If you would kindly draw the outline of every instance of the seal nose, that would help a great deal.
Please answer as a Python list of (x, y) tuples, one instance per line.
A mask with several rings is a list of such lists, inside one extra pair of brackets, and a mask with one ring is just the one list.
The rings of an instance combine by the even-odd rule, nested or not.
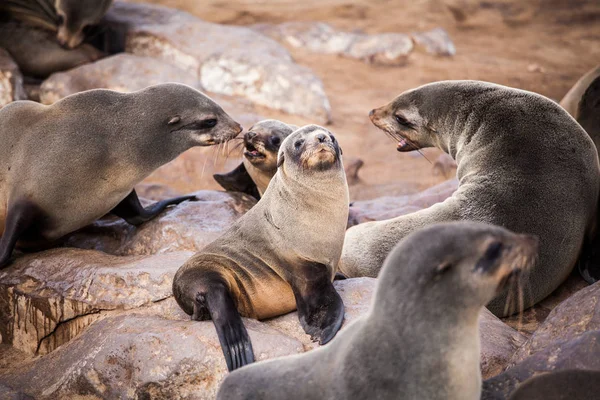
[(320, 133), (316, 135), (316, 139), (321, 143), (325, 142), (327, 137), (325, 134), (321, 133)]
[(248, 131), (246, 134), (246, 138), (250, 140), (251, 139), (255, 137), (256, 137), (257, 134), (256, 133), (252, 131)]
[(241, 124), (237, 123), (239, 124), (237, 124), (238, 130), (237, 134), (241, 133), (243, 130), (243, 126), (242, 128)]
[(369, 117), (372, 121), (374, 119), (375, 113), (375, 109), (372, 109), (369, 113)]

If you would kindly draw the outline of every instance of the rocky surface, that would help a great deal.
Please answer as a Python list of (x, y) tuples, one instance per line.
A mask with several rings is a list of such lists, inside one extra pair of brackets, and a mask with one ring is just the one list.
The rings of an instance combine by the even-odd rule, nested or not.
[(13, 101), (27, 99), (23, 84), (23, 77), (17, 65), (8, 52), (0, 47), (0, 108), (5, 105)]
[(418, 48), (419, 47), (423, 47), (425, 51), (431, 54), (441, 56), (454, 56), (456, 53), (456, 49), (447, 32), (442, 28), (437, 28), (424, 32), (414, 32), (410, 34)]
[(187, 201), (169, 209), (157, 217), (138, 227), (130, 225), (120, 218), (108, 216), (70, 235), (65, 239), (64, 244), (68, 246), (87, 249), (93, 249), (116, 255), (146, 255), (178, 251), (198, 251), (218, 237), (236, 220), (255, 204), (256, 200), (249, 195), (214, 191), (201, 191), (193, 193), (198, 199), (194, 201)]
[(331, 120), (330, 105), (321, 81), (308, 69), (294, 63), (288, 51), (275, 41), (247, 28), (208, 23), (182, 11), (153, 5), (116, 2), (105, 18), (105, 23), (124, 44), (125, 52), (155, 58), (174, 65), (186, 71), (197, 80), (204, 89), (217, 93), (244, 97), (257, 104), (295, 114), (306, 116), (319, 123), (326, 123)]
[(568, 369), (585, 369), (600, 370), (600, 331), (590, 331), (567, 341), (556, 342), (553, 346), (549, 346), (525, 359), (521, 362), (501, 374), (489, 379), (483, 383), (482, 400), (500, 400), (507, 399), (512, 392), (523, 382), (529, 378), (544, 372)]

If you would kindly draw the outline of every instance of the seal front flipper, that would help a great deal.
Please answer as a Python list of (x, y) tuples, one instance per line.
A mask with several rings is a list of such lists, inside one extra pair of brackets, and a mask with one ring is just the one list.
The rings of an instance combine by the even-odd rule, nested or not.
[(330, 341), (341, 327), (344, 317), (344, 306), (341, 298), (332, 284), (330, 270), (325, 264), (309, 261), (305, 261), (302, 266), (297, 266), (293, 269), (298, 272), (292, 283), (292, 286), (296, 301), (299, 319), (302, 326), (306, 333), (310, 335), (313, 341), (318, 341), (322, 345)]
[(131, 190), (133, 191), (115, 207), (111, 211), (111, 213), (116, 215), (131, 224), (137, 226), (155, 217), (167, 207), (171, 205), (176, 205), (187, 200), (194, 200), (197, 198), (192, 195), (182, 196), (157, 202), (146, 208), (142, 206), (135, 190)]
[(249, 194), (259, 200), (260, 196), (257, 186), (248, 173), (243, 163), (240, 164), (240, 165), (230, 172), (225, 174), (214, 174), (213, 177), (226, 191), (235, 191)]
[(4, 268), (8, 264), (13, 250), (18, 240), (44, 216), (39, 207), (29, 201), (18, 201), (9, 208), (6, 219), (4, 232), (0, 241), (0, 268)]
[(195, 297), (192, 319), (200, 321), (206, 320), (210, 317), (214, 323), (229, 371), (231, 371), (254, 362), (254, 357), (251, 342), (240, 315), (225, 284), (218, 282), (211, 282), (206, 291), (199, 292)]

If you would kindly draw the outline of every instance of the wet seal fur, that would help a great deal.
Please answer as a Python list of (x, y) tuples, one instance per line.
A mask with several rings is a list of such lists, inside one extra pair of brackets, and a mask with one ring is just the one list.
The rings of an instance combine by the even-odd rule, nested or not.
[(214, 174), (213, 178), (227, 191), (236, 191), (246, 193), (258, 199), (263, 195), (270, 181), (277, 171), (277, 157), (279, 149), (283, 140), (299, 127), (276, 120), (270, 119), (261, 121), (253, 125), (244, 136), (244, 145), (243, 162), (231, 172), (224, 174)]
[(537, 239), (529, 235), (517, 235), (497, 226), (468, 222), (455, 222), (432, 225), (409, 235), (398, 244), (385, 261), (369, 313), (344, 328), (327, 346), (301, 354), (261, 362), (233, 372), (226, 377), (216, 398), (225, 400), (252, 399), (396, 399), (462, 400), (479, 399), (481, 394), (480, 345), (478, 319), (481, 310), (508, 281), (517, 277), (532, 264), (537, 248)]
[(173, 293), (180, 307), (195, 320), (213, 319), (229, 371), (255, 361), (251, 343), (240, 316), (264, 320), (296, 310), (303, 329), (322, 345), (332, 339), (343, 322), (344, 306), (332, 283), (342, 249), (348, 213), (348, 188), (341, 157), (341, 148), (333, 135), (327, 129), (314, 125), (308, 125), (296, 131), (285, 139), (279, 150), (277, 171), (260, 201), (221, 236), (185, 263), (176, 273), (173, 284)]
[[(546, 297), (562, 283), (576, 264), (583, 247), (595, 236), (600, 174), (598, 155), (591, 139), (566, 111), (556, 103), (538, 94), (484, 82), (472, 81), (444, 81), (426, 85), (403, 93), (390, 103), (371, 112), (370, 116), (374, 124), (397, 140), (399, 151), (409, 151), (426, 147), (438, 147), (458, 162), (459, 189), (449, 199), (421, 211), (384, 221), (370, 222), (350, 228), (347, 232), (339, 271), (348, 276), (377, 276), (385, 258), (397, 241), (419, 228), (433, 223), (457, 220), (471, 220), (499, 225), (516, 232), (536, 234), (540, 239), (540, 258), (525, 281), (523, 307), (529, 307)], [(497, 317), (517, 312), (517, 292), (507, 290), (495, 298), (488, 306)]]
[(231, 139), (241, 132), (241, 126), (225, 113), (218, 104), (195, 89), (184, 85), (171, 83), (152, 86), (134, 93), (121, 93), (100, 88), (71, 95), (49, 106), (29, 101), (16, 101), (0, 109), (0, 222), (0, 267), (7, 264), (17, 240), (24, 245), (28, 243), (50, 242), (78, 229), (111, 212), (132, 224), (137, 225), (154, 217), (166, 207), (194, 198), (187, 196), (161, 201), (143, 209), (133, 187), (160, 166), (170, 161), (191, 147), (212, 145)]

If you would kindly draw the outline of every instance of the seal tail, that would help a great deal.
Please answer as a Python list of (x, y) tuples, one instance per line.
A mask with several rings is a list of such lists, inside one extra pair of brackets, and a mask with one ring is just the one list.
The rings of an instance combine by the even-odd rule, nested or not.
[(209, 290), (198, 292), (194, 301), (194, 308), (192, 319), (197, 320), (206, 320), (210, 316), (215, 326), (223, 352), (229, 372), (254, 362), (254, 356), (251, 342), (249, 336), (237, 309), (226, 285), (221, 282), (215, 282), (207, 286)]

